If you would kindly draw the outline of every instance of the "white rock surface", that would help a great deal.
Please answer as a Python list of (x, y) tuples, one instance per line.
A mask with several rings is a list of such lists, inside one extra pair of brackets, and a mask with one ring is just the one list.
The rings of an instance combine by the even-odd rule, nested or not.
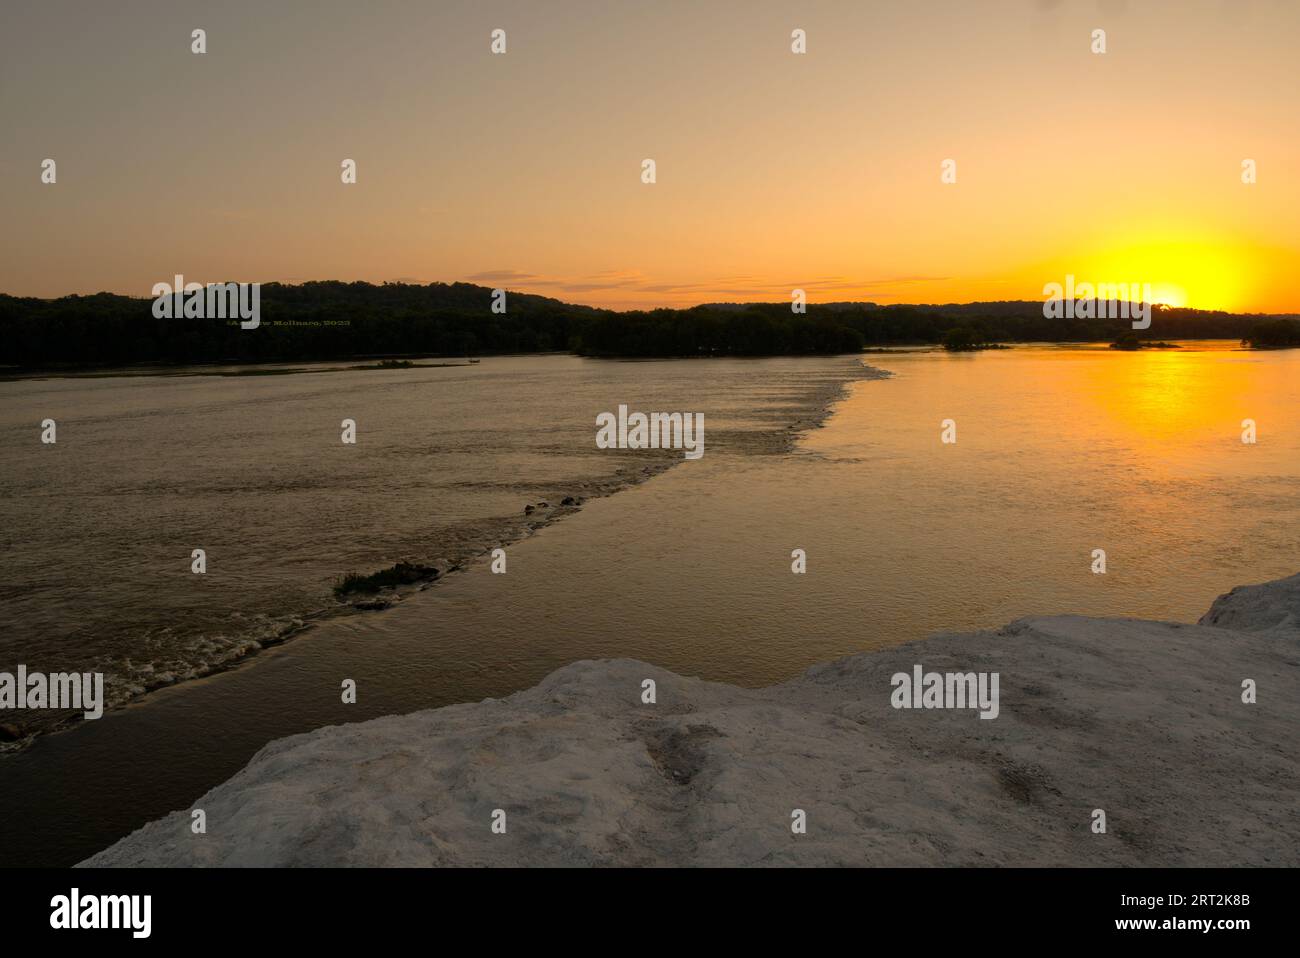
[(1217, 599), (1209, 610), (1199, 621), (1198, 625), (1254, 631), (1259, 630), (1300, 631), (1300, 573), (1285, 579), (1259, 585), (1239, 586)]
[[(86, 862), (89, 866), (544, 865), (1295, 865), (1300, 863), (1300, 587), (1299, 575), (1221, 596), (1198, 625), (1068, 616), (1023, 619), (997, 631), (944, 636), (817, 666), (799, 679), (769, 689), (749, 690), (687, 678), (633, 660), (581, 661), (559, 670), (531, 689), (509, 697), (313, 731), (269, 744), (241, 772), (194, 803), (207, 811), (208, 834), (191, 835), (188, 809), (151, 823)], [(982, 721), (974, 711), (896, 710), (890, 706), (891, 676), (920, 662), (926, 671), (998, 671), (1001, 716)], [(1258, 685), (1258, 704), (1242, 704), (1241, 685), (1249, 677)], [(641, 705), (641, 682), (657, 681), (657, 705)], [(791, 834), (793, 809), (807, 812), (807, 834)], [(1107, 834), (1091, 832), (1093, 809), (1106, 811)], [(492, 812), (506, 810), (506, 835), (491, 832)]]

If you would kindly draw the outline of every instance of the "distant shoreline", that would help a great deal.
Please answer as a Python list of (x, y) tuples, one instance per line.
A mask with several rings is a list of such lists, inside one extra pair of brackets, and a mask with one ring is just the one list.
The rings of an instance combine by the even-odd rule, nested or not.
[[(0, 369), (33, 370), (320, 362), (352, 363), (371, 358), (439, 358), (451, 361), (481, 356), (562, 352), (596, 358), (748, 357), (853, 354), (866, 347), (939, 344), (956, 340), (990, 344), (1042, 342), (1111, 342), (1134, 333), (1128, 309), (1114, 310), (1111, 301), (1099, 300), (1059, 317), (1045, 315), (1044, 302), (1022, 300), (936, 305), (848, 303), (708, 303), (688, 308), (619, 312), (465, 283), (423, 285), (314, 282), (300, 285), (260, 284), (256, 327), (244, 328), (222, 310), (197, 309), (194, 316), (157, 315), (149, 299), (103, 293), (49, 300), (0, 295)], [(1243, 314), (1158, 306), (1145, 308), (1150, 328), (1139, 331), (1144, 340), (1234, 339), (1273, 347), (1300, 346), (1300, 314)]]
[[(201, 363), (170, 363), (115, 365), (66, 364), (35, 368), (0, 366), (0, 381), (48, 378), (134, 378), (195, 376), (225, 378), (268, 375), (292, 375), (360, 371), (400, 371), (405, 369), (470, 367), (481, 364), (481, 360), (457, 359), (443, 355), (403, 353), (353, 357), (351, 364), (338, 365), (339, 360), (328, 358), (306, 358), (290, 362), (279, 360), (249, 361), (217, 360)], [(918, 342), (864, 347), (859, 351), (837, 354), (815, 354), (825, 359), (828, 355), (886, 355), (904, 352), (945, 352), (943, 344)], [(987, 348), (1046, 347), (1111, 347), (1113, 343), (1104, 339), (1086, 340), (1036, 340), (994, 344)], [(611, 361), (678, 361), (692, 359), (765, 359), (773, 356), (586, 356), (582, 358)], [(1294, 346), (1245, 346), (1232, 337), (1206, 336), (1202, 337), (1177, 337), (1178, 342), (1199, 343), (1234, 343), (1241, 351), (1273, 351), (1300, 347)], [(554, 355), (576, 355), (568, 350), (551, 350), (544, 352), (485, 354), (486, 359), (521, 358)], [(1142, 349), (1167, 348), (1163, 343), (1143, 343)], [(387, 359), (410, 364), (388, 367), (380, 364)], [(973, 349), (960, 352), (980, 352), (986, 349)], [(319, 364), (322, 368), (300, 368)], [(1114, 350), (1120, 352), (1139, 350)]]
[[(449, 368), (475, 365), (478, 361), (427, 362), (422, 360), (444, 360), (449, 357), (399, 354), (355, 357), (356, 361), (375, 360), (371, 365), (332, 365), (322, 368), (298, 368), (301, 364), (336, 363), (333, 359), (306, 359), (298, 361), (298, 366), (273, 360), (259, 363), (217, 361), (193, 364), (173, 363), (167, 364), (114, 366), (86, 365), (52, 366), (40, 368), (0, 367), (0, 380), (43, 378), (129, 378), (177, 376), (233, 377), (263, 375), (289, 375), (336, 372), (420, 368)], [(400, 361), (403, 365), (385, 366), (383, 361)]]

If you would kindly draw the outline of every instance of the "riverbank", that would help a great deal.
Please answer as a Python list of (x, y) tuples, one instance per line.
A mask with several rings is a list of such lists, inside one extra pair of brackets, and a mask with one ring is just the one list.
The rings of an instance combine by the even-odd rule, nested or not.
[[(635, 660), (583, 661), (559, 669), (532, 689), (504, 698), (327, 728), (271, 743), (237, 775), (192, 803), (206, 814), (207, 834), (192, 834), (190, 808), (157, 820), (82, 864), (90, 866), (932, 865), (1293, 866), (1300, 863), (1300, 755), (1300, 667), (1300, 575), (1222, 595), (1197, 625), (1063, 616), (1028, 618), (982, 633), (942, 636), (816, 666), (798, 680), (753, 691), (684, 677)], [(919, 666), (939, 672), (997, 672), (1001, 706), (991, 722), (972, 711), (891, 708), (892, 676)], [(1258, 701), (1243, 702), (1246, 681), (1256, 686)], [(802, 812), (806, 833), (791, 829)]]

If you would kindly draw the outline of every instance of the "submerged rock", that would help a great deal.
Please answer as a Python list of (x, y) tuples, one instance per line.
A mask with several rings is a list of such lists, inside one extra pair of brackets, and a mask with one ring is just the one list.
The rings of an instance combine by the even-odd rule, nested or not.
[[(1232, 866), (1300, 864), (1300, 731), (1299, 576), (1222, 596), (1199, 625), (1070, 616), (1025, 618), (998, 630), (932, 638), (822, 664), (782, 686), (748, 689), (689, 678), (631, 659), (575, 662), (511, 697), (326, 728), (269, 743), (241, 772), (193, 803), (207, 812), (208, 834), (191, 835), (188, 809), (155, 821), (82, 864), (95, 866), (538, 865), (1016, 865)], [(893, 708), (893, 677), (919, 667), (941, 673), (999, 673), (998, 718), (985, 721), (972, 709)], [(1242, 682), (1258, 682), (1258, 704), (1242, 703)], [(507, 813), (506, 835), (490, 830), (495, 808)], [(1106, 812), (1107, 833), (1092, 833), (1095, 809)], [(656, 705), (641, 701), (646, 679), (655, 681)], [(806, 814), (806, 834), (791, 832), (795, 811)]]

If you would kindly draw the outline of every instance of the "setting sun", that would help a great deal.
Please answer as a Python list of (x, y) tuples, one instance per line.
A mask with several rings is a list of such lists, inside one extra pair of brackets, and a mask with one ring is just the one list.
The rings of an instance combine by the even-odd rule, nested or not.
[(1152, 285), (1152, 303), (1178, 308), (1188, 306), (1186, 294), (1182, 287), (1165, 283), (1160, 283)]

